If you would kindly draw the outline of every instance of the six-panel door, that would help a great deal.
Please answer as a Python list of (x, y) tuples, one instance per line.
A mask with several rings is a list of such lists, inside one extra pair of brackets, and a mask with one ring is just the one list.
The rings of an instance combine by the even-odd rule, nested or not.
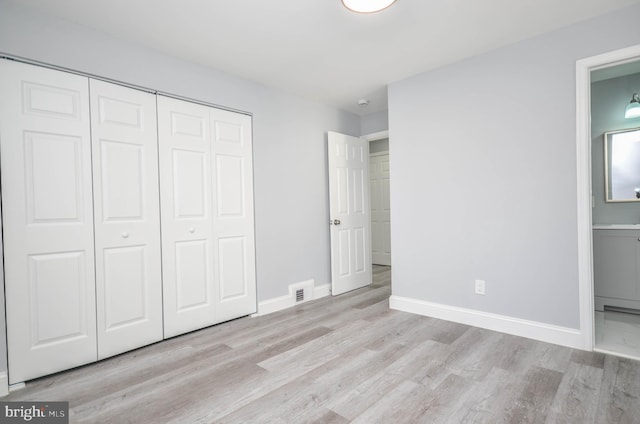
[(164, 286), (164, 321), (165, 337), (170, 337), (215, 323), (215, 316), (212, 260), (213, 255), (211, 150), (209, 112), (208, 107), (158, 95), (158, 112), (159, 152), (161, 175), (162, 259)]
[(332, 294), (336, 295), (372, 284), (370, 235), (370, 217), (368, 162), (369, 150), (367, 140), (333, 132), (328, 132), (328, 162), (330, 205), (330, 221)]
[(216, 321), (220, 322), (256, 312), (255, 250), (254, 239), (251, 117), (217, 109), (210, 109), (213, 142), (214, 194), (214, 203), (215, 207), (213, 224), (214, 236), (214, 286), (217, 287), (216, 300)]
[(251, 150), (251, 121), (249, 117), (158, 95), (159, 149), (161, 176), (162, 255), (164, 283), (164, 324), (165, 338), (256, 312), (255, 264), (253, 222), (253, 198)]
[(91, 169), (91, 146), (89, 130), (89, 90), (87, 78), (9, 61), (0, 61), (0, 134), (7, 327), (10, 383), (20, 382), (96, 360), (96, 328), (93, 221)]
[(372, 263), (382, 265), (391, 266), (390, 218), (390, 196), (389, 153), (385, 154), (374, 154), (370, 155), (369, 168), (371, 212)]
[(161, 340), (163, 336), (158, 166), (156, 110), (156, 95), (96, 80), (90, 80), (95, 232), (98, 355), (100, 359)]

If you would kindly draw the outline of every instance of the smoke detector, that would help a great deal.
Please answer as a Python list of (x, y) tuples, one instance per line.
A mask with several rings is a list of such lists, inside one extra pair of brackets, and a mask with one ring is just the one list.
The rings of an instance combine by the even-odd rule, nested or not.
[(357, 100), (359, 101), (357, 102), (359, 106), (364, 106), (362, 107), (369, 105), (369, 100), (365, 99), (359, 99), (361, 100)]

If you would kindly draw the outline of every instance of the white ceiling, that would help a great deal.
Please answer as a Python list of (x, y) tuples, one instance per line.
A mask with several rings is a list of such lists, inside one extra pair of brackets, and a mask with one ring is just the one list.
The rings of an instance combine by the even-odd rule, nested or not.
[[(639, 0), (397, 0), (393, 6), (378, 14), (355, 14), (344, 8), (339, 0), (10, 0), (22, 6), (66, 19), (159, 51), (220, 70), (362, 115), (387, 109), (386, 85), (391, 82), (537, 35), (635, 3)], [(359, 98), (370, 99), (370, 105), (364, 108), (356, 104)]]

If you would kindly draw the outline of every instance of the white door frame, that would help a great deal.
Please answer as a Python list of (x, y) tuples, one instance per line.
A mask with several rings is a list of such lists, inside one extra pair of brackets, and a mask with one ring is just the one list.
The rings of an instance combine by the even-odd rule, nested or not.
[(591, 104), (590, 87), (590, 75), (591, 71), (640, 60), (640, 45), (625, 48), (576, 61), (576, 106), (577, 202), (578, 268), (579, 296), (580, 328), (583, 344), (583, 349), (592, 351), (594, 347), (594, 315), (592, 231), (591, 133), (590, 108)]

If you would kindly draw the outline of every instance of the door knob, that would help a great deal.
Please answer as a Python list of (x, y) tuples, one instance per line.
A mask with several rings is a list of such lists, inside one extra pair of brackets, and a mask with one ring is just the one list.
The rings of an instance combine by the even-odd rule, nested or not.
[(194, 227), (190, 227), (189, 229), (189, 233), (193, 233), (195, 232), (195, 228)]
[(127, 232), (123, 232), (122, 234), (122, 238), (126, 238), (125, 239), (129, 237), (129, 233)]
[(338, 219), (335, 219), (333, 222), (334, 225), (340, 225), (341, 223), (342, 222)]

